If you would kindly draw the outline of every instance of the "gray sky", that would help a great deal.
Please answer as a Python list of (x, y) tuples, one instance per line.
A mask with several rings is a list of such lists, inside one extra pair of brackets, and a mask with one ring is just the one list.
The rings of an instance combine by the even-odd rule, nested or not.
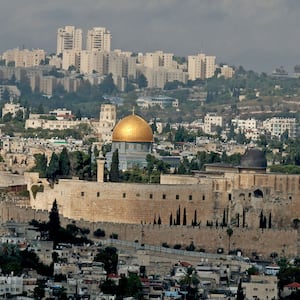
[(183, 56), (203, 52), (209, 55), (217, 55), (217, 62), (224, 62), (238, 66), (242, 65), (247, 69), (270, 72), (276, 67), (284, 66), (290, 71), (294, 65), (300, 64), (300, 0), (294, 0), (80, 0), (1, 0), (0, 11), (0, 52), (17, 47), (34, 48), (41, 48), (49, 52), (55, 52), (56, 46), (56, 33), (58, 28), (67, 25), (73, 25), (83, 29), (85, 34), (88, 28), (99, 26), (108, 28), (112, 34), (112, 47), (137, 52), (161, 50)]

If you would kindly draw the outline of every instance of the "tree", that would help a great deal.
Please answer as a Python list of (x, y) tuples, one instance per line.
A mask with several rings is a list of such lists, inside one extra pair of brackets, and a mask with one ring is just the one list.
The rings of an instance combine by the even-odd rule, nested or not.
[(186, 226), (187, 225), (186, 214), (186, 208), (184, 208), (183, 217), (183, 225)]
[(70, 173), (70, 161), (67, 149), (64, 147), (60, 154), (59, 159), (59, 174), (63, 176), (68, 176)]
[(188, 267), (186, 270), (184, 275), (180, 278), (179, 282), (182, 288), (187, 291), (187, 295), (186, 299), (196, 299), (197, 291), (197, 287), (200, 281), (199, 277), (197, 274), (196, 270), (192, 267)]
[(114, 273), (116, 274), (117, 272), (118, 257), (117, 250), (115, 247), (107, 247), (104, 249), (99, 249), (97, 255), (96, 255), (94, 260), (98, 262), (102, 262), (104, 264), (104, 268), (107, 273), (107, 275)]
[(146, 88), (148, 86), (148, 82), (147, 79), (144, 74), (140, 73), (137, 78), (137, 82), (138, 86), (141, 90), (141, 88)]
[(117, 149), (113, 152), (111, 166), (109, 176), (111, 182), (119, 182), (119, 158), (118, 149)]
[(242, 286), (242, 282), (240, 279), (237, 291), (237, 294), (236, 299), (239, 300), (244, 300), (245, 298), (245, 297)]
[(112, 76), (112, 74), (108, 74), (102, 82), (101, 84), (100, 82), (99, 89), (100, 93), (105, 94), (111, 94), (117, 90), (117, 89), (114, 83)]
[(51, 210), (49, 214), (49, 220), (48, 224), (49, 232), (49, 239), (53, 241), (54, 243), (54, 247), (55, 247), (59, 240), (59, 231), (61, 227), (60, 224), (59, 212), (56, 199), (55, 199), (52, 206)]
[(230, 228), (227, 228), (226, 232), (228, 236), (229, 243), (228, 244), (228, 254), (230, 251), (231, 241), (231, 237), (233, 233), (233, 229), (229, 227)]
[(115, 282), (110, 279), (108, 279), (104, 281), (100, 286), (101, 291), (105, 294), (115, 295), (117, 290), (117, 286)]
[(35, 167), (32, 168), (31, 171), (36, 172), (38, 172), (40, 177), (43, 178), (47, 177), (46, 176), (47, 164), (47, 158), (45, 154), (40, 154), (34, 154), (35, 162)]
[(47, 169), (47, 178), (53, 181), (55, 179), (59, 172), (59, 160), (58, 155), (54, 152), (53, 152), (50, 160), (49, 165)]

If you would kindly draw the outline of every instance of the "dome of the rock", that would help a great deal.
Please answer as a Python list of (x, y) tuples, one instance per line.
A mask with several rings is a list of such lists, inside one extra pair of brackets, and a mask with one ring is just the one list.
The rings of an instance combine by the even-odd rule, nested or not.
[(113, 142), (153, 142), (153, 133), (151, 128), (147, 122), (142, 118), (134, 114), (132, 114), (120, 120), (117, 124), (113, 130), (112, 139)]

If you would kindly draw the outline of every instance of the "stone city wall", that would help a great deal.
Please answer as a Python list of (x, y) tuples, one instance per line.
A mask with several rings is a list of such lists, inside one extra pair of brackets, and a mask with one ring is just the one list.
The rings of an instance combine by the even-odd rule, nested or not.
[[(263, 258), (270, 258), (270, 253), (275, 252), (280, 256), (294, 257), (298, 255), (297, 243), (298, 239), (298, 231), (294, 229), (281, 230), (271, 229), (250, 229), (233, 227), (233, 233), (230, 239), (230, 244), (227, 232), (227, 227), (208, 227), (200, 225), (195, 227), (190, 226), (177, 226), (145, 224), (124, 224), (101, 222), (89, 222), (81, 219), (76, 221), (76, 225), (80, 227), (90, 228), (91, 232), (99, 228), (105, 231), (107, 237), (114, 233), (118, 235), (118, 239), (138, 242), (147, 244), (160, 245), (164, 243), (172, 247), (176, 244), (180, 244), (183, 249), (193, 242), (197, 250), (203, 249), (207, 252), (216, 253), (218, 248), (223, 248), (226, 254), (229, 249), (241, 249), (244, 255), (251, 256), (254, 251)], [(0, 202), (1, 222), (3, 223), (9, 220), (13, 220), (17, 222), (27, 222), (33, 219), (47, 222), (49, 218), (49, 211), (34, 210), (28, 207), (19, 207), (12, 203), (8, 202)], [(60, 216), (61, 224), (63, 227), (73, 222), (73, 220)]]

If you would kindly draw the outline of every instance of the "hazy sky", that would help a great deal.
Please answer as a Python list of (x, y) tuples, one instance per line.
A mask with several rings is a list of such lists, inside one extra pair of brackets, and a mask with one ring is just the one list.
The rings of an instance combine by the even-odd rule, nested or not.
[(161, 50), (183, 56), (203, 52), (207, 54), (217, 56), (217, 61), (237, 65), (242, 65), (247, 69), (270, 72), (276, 67), (284, 66), (290, 71), (294, 65), (300, 64), (300, 0), (80, 0), (1, 0), (0, 13), (0, 52), (17, 47), (34, 48), (44, 48), (48, 53), (56, 51), (56, 33), (58, 28), (67, 25), (73, 25), (83, 29), (85, 34), (88, 28), (99, 26), (108, 28), (112, 34), (112, 49), (118, 49), (141, 52)]

